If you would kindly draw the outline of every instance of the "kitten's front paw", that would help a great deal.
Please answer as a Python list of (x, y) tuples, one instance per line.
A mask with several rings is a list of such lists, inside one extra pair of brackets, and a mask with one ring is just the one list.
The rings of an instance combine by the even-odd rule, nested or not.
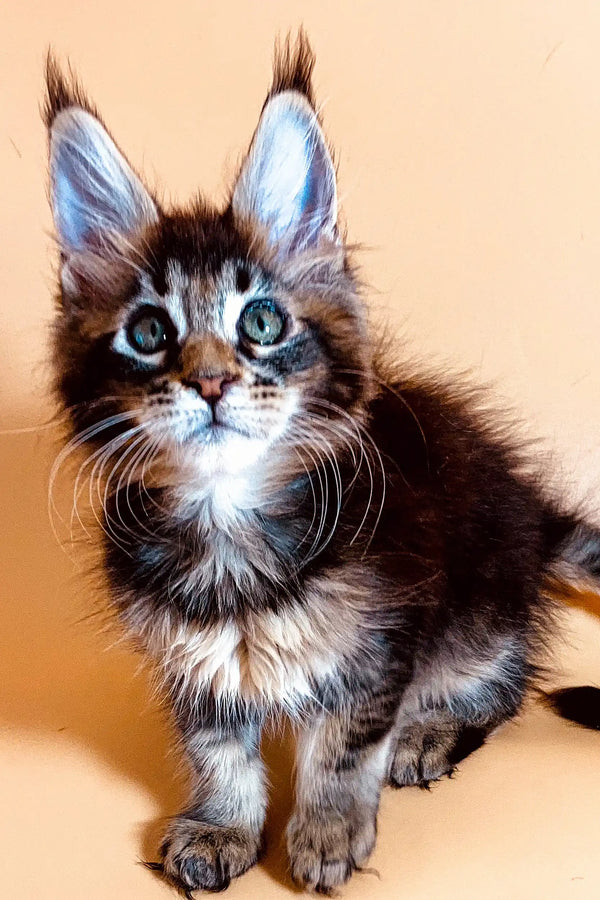
[(162, 869), (164, 877), (173, 885), (186, 892), (201, 889), (214, 892), (225, 890), (233, 877), (239, 876), (256, 863), (261, 847), (261, 837), (243, 828), (211, 826), (180, 815), (171, 822), (161, 849), (163, 860)]
[(367, 811), (361, 812), (354, 810), (345, 815), (331, 811), (310, 815), (304, 811), (295, 813), (289, 823), (287, 833), (291, 876), (298, 886), (321, 893), (328, 894), (336, 887), (346, 882), (352, 874), (369, 856), (375, 843), (376, 833), (376, 818)]

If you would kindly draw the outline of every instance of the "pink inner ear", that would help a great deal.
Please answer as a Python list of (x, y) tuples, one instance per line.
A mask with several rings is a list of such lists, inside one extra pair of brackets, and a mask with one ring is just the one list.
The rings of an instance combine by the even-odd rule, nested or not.
[(336, 240), (337, 196), (333, 164), (317, 119), (312, 109), (302, 94), (292, 90), (276, 95), (268, 102), (262, 115), (247, 158), (235, 188), (232, 203), (234, 211), (254, 218), (266, 226), (272, 241), (283, 246), (288, 251), (314, 246), (324, 237)]
[(71, 107), (58, 114), (53, 122), (51, 134), (51, 167), (53, 212), (63, 250), (67, 253), (91, 249), (102, 253), (103, 237), (109, 235), (128, 235), (156, 220), (158, 214), (153, 200), (103, 127), (93, 115), (77, 107)]

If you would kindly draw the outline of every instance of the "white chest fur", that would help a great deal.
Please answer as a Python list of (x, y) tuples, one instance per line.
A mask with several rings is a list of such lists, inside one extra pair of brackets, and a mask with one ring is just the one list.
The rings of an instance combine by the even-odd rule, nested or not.
[[(144, 597), (133, 602), (129, 619), (133, 629), (155, 661), (166, 683), (180, 685), (182, 702), (192, 702), (209, 691), (224, 706), (238, 699), (265, 709), (279, 709), (294, 715), (313, 697), (316, 685), (336, 673), (356, 646), (360, 629), (364, 624), (364, 606), (370, 596), (370, 586), (364, 584), (362, 569), (326, 572), (307, 581), (303, 588), (303, 602), (292, 603), (278, 613), (267, 609), (216, 622), (203, 627), (193, 621), (184, 621), (176, 611), (168, 608), (150, 618), (134, 614), (138, 604), (144, 607)], [(213, 487), (210, 500), (196, 498), (195, 509), (205, 533), (209, 535), (192, 566), (184, 567), (169, 583), (182, 596), (196, 597), (202, 591), (217, 592), (231, 580), (242, 599), (248, 591), (260, 591), (260, 578), (271, 576), (278, 565), (253, 515), (240, 509), (239, 498), (230, 504)], [(223, 597), (222, 608), (227, 609), (227, 597)]]
[(340, 661), (340, 653), (323, 623), (302, 608), (277, 614), (268, 610), (247, 620), (243, 626), (229, 622), (202, 628), (190, 623), (169, 624), (165, 622), (161, 629), (154, 628), (147, 645), (167, 680), (181, 685), (182, 692), (188, 697), (209, 691), (220, 702), (226, 704), (238, 698), (261, 707), (279, 708), (293, 715), (313, 696), (315, 684), (333, 673)]

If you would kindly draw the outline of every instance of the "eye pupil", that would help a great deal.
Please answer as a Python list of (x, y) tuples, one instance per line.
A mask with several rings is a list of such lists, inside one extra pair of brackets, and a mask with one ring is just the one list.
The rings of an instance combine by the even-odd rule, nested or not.
[(243, 311), (239, 321), (239, 327), (244, 337), (254, 343), (265, 346), (272, 344), (279, 340), (283, 333), (285, 322), (285, 316), (272, 300), (258, 300), (248, 305)]
[(149, 311), (139, 315), (131, 324), (128, 329), (128, 338), (133, 347), (140, 353), (150, 354), (159, 352), (166, 346), (170, 339), (173, 329), (169, 322), (165, 320), (167, 316), (160, 311), (156, 312)]

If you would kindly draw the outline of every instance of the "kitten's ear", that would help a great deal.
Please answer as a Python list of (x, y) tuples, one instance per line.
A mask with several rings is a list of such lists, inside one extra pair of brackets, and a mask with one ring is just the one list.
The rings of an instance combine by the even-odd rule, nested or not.
[(270, 96), (264, 108), (248, 154), (234, 189), (232, 204), (234, 213), (253, 218), (266, 227), (270, 240), (287, 252), (305, 249), (318, 244), (323, 238), (333, 241), (337, 241), (337, 197), (335, 169), (316, 115), (304, 94), (296, 90), (287, 90)]
[(56, 227), (62, 251), (68, 259), (70, 255), (91, 252), (100, 257), (120, 238), (136, 232), (157, 219), (157, 209), (149, 193), (116, 146), (76, 83), (63, 77), (50, 55), (47, 64), (47, 88), (46, 121), (49, 129), (50, 155), (51, 203)]

